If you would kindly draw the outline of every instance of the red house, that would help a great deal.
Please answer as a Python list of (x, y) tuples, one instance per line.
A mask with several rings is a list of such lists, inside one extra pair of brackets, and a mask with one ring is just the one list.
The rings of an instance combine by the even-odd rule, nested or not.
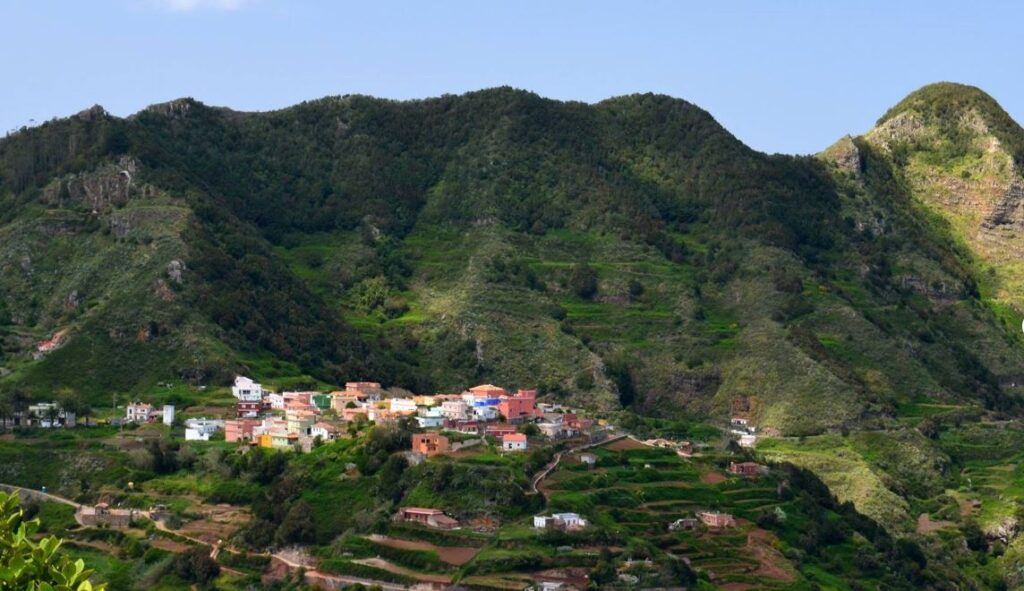
[(518, 429), (516, 425), (498, 423), (489, 425), (486, 428), (486, 433), (496, 437), (500, 437), (505, 435), (517, 433)]
[(260, 401), (241, 401), (241, 400), (236, 403), (236, 413), (239, 418), (254, 418), (258, 416), (263, 409), (263, 403)]
[(747, 476), (755, 476), (759, 474), (762, 468), (759, 464), (752, 462), (741, 462), (743, 463), (730, 462), (728, 469), (729, 472), (736, 475)]

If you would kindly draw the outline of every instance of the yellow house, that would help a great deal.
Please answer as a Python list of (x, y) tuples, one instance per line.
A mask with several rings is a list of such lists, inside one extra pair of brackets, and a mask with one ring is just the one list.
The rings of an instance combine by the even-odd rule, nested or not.
[(304, 435), (308, 435), (310, 430), (315, 423), (316, 419), (316, 414), (309, 411), (297, 411), (286, 414), (286, 429), (288, 434)]
[(338, 415), (342, 414), (349, 403), (355, 404), (359, 402), (359, 398), (354, 394), (342, 392), (333, 392), (331, 395), (331, 407)]
[(291, 448), (294, 444), (298, 442), (298, 437), (295, 433), (279, 432), (270, 433), (271, 443), (270, 447), (278, 449), (282, 449)]
[(263, 433), (258, 438), (258, 443), (259, 447), (268, 448), (273, 447), (273, 440), (271, 434), (267, 433)]
[(431, 407), (436, 405), (436, 400), (434, 396), (430, 395), (417, 395), (413, 397), (414, 404), (417, 406), (426, 406)]

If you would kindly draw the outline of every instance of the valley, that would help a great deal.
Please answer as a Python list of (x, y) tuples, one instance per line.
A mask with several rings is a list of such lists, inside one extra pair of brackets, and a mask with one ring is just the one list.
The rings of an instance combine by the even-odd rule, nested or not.
[(97, 107), (10, 134), (0, 150), (0, 483), (53, 494), (93, 510), (86, 520), (73, 507), (24, 494), (23, 507), (114, 591), (365, 586), (431, 588), (943, 589), (1022, 588), (1024, 344), (1018, 263), (1024, 132), (992, 99), (974, 87), (941, 82), (911, 93), (863, 135), (845, 137), (815, 156), (765, 155), (745, 146), (698, 106), (663, 95), (637, 94), (584, 105), (504, 87), (413, 102), (334, 96), (271, 112), (246, 113), (180, 98), (120, 119)]

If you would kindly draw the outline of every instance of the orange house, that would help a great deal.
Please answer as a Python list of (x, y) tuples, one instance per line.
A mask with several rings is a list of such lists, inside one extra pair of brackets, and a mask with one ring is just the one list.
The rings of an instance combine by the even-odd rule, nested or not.
[(473, 387), (468, 390), (475, 398), (498, 398), (509, 395), (507, 391), (500, 387), (488, 384)]
[(425, 456), (430, 457), (438, 455), (443, 455), (449, 451), (449, 441), (447, 437), (434, 433), (418, 433), (412, 435), (412, 450)]

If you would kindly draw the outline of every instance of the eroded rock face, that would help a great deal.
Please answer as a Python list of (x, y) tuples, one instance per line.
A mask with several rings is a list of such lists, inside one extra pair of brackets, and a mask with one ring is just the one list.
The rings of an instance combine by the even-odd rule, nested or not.
[(843, 171), (854, 174), (860, 174), (863, 170), (863, 163), (860, 151), (850, 136), (845, 136), (825, 152), (825, 156), (836, 164)]
[(54, 207), (84, 207), (98, 213), (126, 204), (130, 196), (133, 180), (137, 167), (135, 161), (129, 158), (123, 158), (117, 162), (109, 164), (94, 171), (77, 175), (51, 183), (43, 192), (42, 201), (47, 205)]
[(896, 115), (874, 129), (868, 135), (867, 139), (889, 150), (893, 144), (914, 139), (922, 135), (926, 130), (925, 126), (920, 117), (909, 111)]
[(186, 269), (186, 265), (183, 261), (175, 259), (171, 261), (167, 264), (166, 270), (168, 278), (175, 283), (181, 284), (183, 279), (183, 273)]
[(1001, 522), (985, 531), (986, 536), (992, 539), (1000, 540), (1005, 543), (1009, 543), (1018, 532), (1018, 524), (1016, 519), (1012, 517), (1006, 517)]
[(1000, 227), (1008, 226), (1018, 229), (1024, 229), (1024, 182), (1018, 180), (1011, 183), (1004, 193), (1002, 197), (993, 207), (982, 223), (984, 229), (994, 229)]
[(190, 112), (193, 106), (193, 100), (185, 98), (151, 105), (144, 110), (147, 112), (157, 113), (168, 117), (177, 118), (183, 118)]

